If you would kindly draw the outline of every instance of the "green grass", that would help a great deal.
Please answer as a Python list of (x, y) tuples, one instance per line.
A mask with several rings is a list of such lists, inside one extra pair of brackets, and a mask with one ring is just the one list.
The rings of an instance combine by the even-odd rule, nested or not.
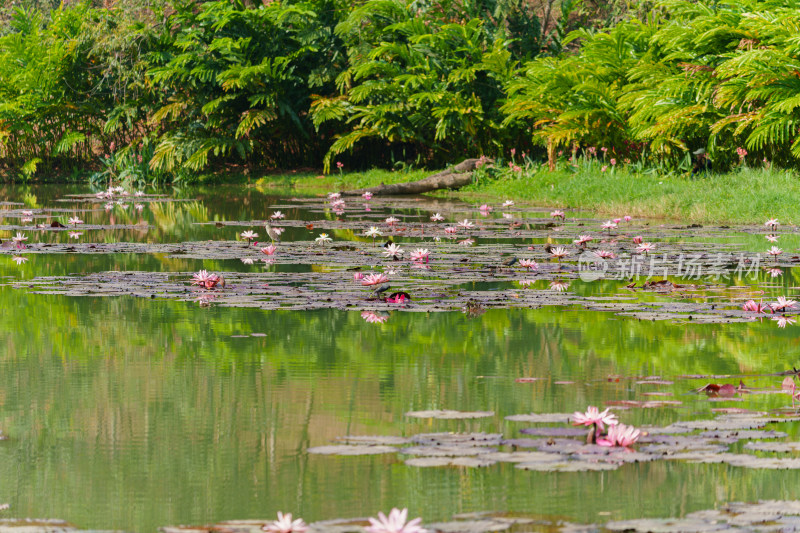
[[(529, 205), (590, 210), (603, 215), (667, 218), (697, 223), (762, 223), (768, 218), (777, 217), (783, 224), (800, 222), (800, 177), (792, 171), (742, 168), (726, 174), (709, 174), (694, 178), (681, 176), (634, 172), (619, 168), (612, 174), (587, 166), (576, 171), (560, 170), (554, 171), (527, 169), (521, 173), (502, 172), (496, 178), (480, 178), (477, 183), (458, 191), (439, 191), (435, 195), (459, 198), (470, 201), (501, 201), (508, 199)], [(295, 194), (321, 194), (326, 192), (420, 179), (433, 172), (420, 170), (407, 173), (374, 170), (363, 173), (336, 174), (319, 179), (314, 176), (279, 176), (263, 178), (256, 183), (259, 188), (274, 189), (276, 193), (290, 191)]]
[(580, 170), (576, 173), (565, 171), (529, 173), (518, 179), (499, 179), (472, 186), (461, 194), (486, 195), (497, 199), (506, 197), (539, 205), (588, 209), (604, 215), (626, 215), (665, 218), (704, 223), (739, 222), (761, 223), (768, 218), (776, 217), (784, 223), (800, 222), (796, 207), (800, 201), (800, 177), (790, 171), (746, 168), (723, 174), (709, 174), (696, 177), (634, 173), (621, 169), (613, 173)]

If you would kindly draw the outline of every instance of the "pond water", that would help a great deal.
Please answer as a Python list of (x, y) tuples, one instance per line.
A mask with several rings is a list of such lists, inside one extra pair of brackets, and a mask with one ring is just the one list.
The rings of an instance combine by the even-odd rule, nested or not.
[[(490, 432), (517, 439), (528, 425), (504, 419), (522, 413), (562, 413), (626, 401), (671, 399), (680, 405), (615, 410), (626, 423), (659, 425), (714, 416), (712, 409), (735, 408), (764, 411), (790, 405), (790, 397), (780, 394), (741, 395), (713, 399), (691, 391), (709, 382), (739, 383), (739, 373), (750, 387), (779, 388), (782, 377), (770, 375), (799, 365), (797, 325), (781, 329), (770, 321), (697, 324), (671, 320), (652, 321), (574, 306), (492, 309), (473, 317), (461, 312), (392, 312), (385, 324), (366, 324), (358, 310), (320, 309), (304, 311), (199, 305), (194, 301), (127, 296), (99, 297), (44, 294), (10, 282), (111, 271), (190, 272), (203, 268), (219, 272), (260, 272), (264, 267), (225, 259), (186, 259), (166, 253), (35, 253), (21, 266), (0, 255), (0, 428), (9, 439), (0, 443), (0, 503), (10, 503), (6, 516), (63, 518), (83, 528), (154, 531), (161, 526), (250, 518), (272, 518), (278, 510), (301, 516), (307, 521), (368, 516), (400, 506), (429, 521), (450, 519), (456, 513), (487, 510), (589, 523), (641, 517), (679, 516), (730, 501), (800, 498), (800, 472), (666, 461), (626, 465), (612, 472), (525, 472), (506, 462), (482, 468), (418, 468), (406, 465), (398, 454), (346, 457), (308, 454), (306, 450), (348, 435), (410, 435), (435, 432)], [(161, 191), (191, 201), (148, 205), (140, 215), (131, 209), (81, 211), (87, 206), (57, 202), (67, 194), (96, 192), (87, 188), (58, 186), (0, 188), (0, 200), (22, 203), (31, 208), (64, 207), (90, 224), (150, 224), (149, 228), (85, 230), (80, 243), (231, 241), (246, 227), (198, 223), (261, 220), (288, 201), (250, 187), (218, 187)], [(783, 276), (770, 282), (762, 273), (755, 282), (766, 298), (797, 295), (795, 271), (787, 267)], [(404, 413), (430, 409), (494, 412), (490, 417), (464, 420), (418, 419)], [(587, 296), (622, 293), (621, 282), (573, 282), (570, 291)], [(734, 242), (748, 250), (765, 251), (764, 236), (732, 231), (732, 236), (704, 242)], [(309, 221), (336, 218), (328, 212), (299, 208), (283, 209), (287, 219)], [(434, 199), (436, 209), (455, 221), (474, 206)], [(31, 242), (68, 243), (67, 232), (29, 232)], [(299, 273), (326, 267), (323, 255), (319, 265), (271, 265), (272, 269)], [(301, 226), (288, 229), (283, 241), (308, 240), (316, 236)], [(775, 426), (797, 441), (800, 423)], [(793, 228), (780, 242), (787, 249), (798, 247)], [(644, 376), (658, 376), (672, 384), (637, 384)], [(342, 231), (332, 234), (338, 242), (353, 234)], [(6, 228), (0, 235), (5, 242), (16, 231)], [(523, 377), (542, 378), (534, 382), (518, 382)]]

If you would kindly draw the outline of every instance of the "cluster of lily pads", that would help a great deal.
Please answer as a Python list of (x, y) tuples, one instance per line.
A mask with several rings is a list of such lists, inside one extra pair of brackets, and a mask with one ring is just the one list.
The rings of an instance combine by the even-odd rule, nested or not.
[[(84, 231), (77, 231), (78, 227), (86, 227), (85, 221), (75, 213), (76, 209), (65, 211), (61, 209), (28, 209), (24, 208), (4, 211), (3, 217), (13, 217), (19, 220), (19, 225), (8, 226), (4, 229), (17, 230), (7, 243), (0, 240), (3, 249), (13, 252), (11, 258), (18, 266), (27, 263), (30, 258), (30, 254), (22, 254), (29, 246), (29, 235), (23, 232), (59, 231), (63, 230), (67, 231), (69, 239), (78, 240), (84, 235)], [(163, 199), (160, 195), (147, 195), (142, 191), (137, 190), (132, 193), (120, 186), (111, 186), (107, 190), (99, 192), (94, 195), (78, 195), (65, 199), (69, 201), (86, 200), (90, 198), (106, 202), (103, 207), (107, 213), (116, 207), (123, 209), (131, 207), (140, 214), (144, 209), (147, 202)], [(120, 226), (113, 224), (103, 226), (94, 225), (89, 229), (98, 229), (119, 228)], [(4, 205), (17, 208), (23, 204), (6, 203)], [(45, 221), (33, 223), (37, 218)], [(66, 218), (66, 225), (59, 220)]]
[[(138, 294), (166, 298), (187, 299), (185, 290), (172, 280), (184, 275), (199, 292), (190, 297), (203, 305), (215, 305), (291, 309), (337, 308), (358, 311), (366, 323), (381, 324), (390, 319), (392, 311), (460, 311), (473, 318), (489, 309), (574, 305), (646, 320), (670, 320), (699, 323), (755, 321), (767, 314), (780, 328), (796, 323), (795, 301), (784, 295), (771, 304), (760, 299), (764, 289), (760, 284), (730, 285), (717, 279), (741, 274), (743, 267), (757, 267), (758, 254), (746, 259), (737, 245), (726, 242), (701, 242), (702, 237), (717, 239), (730, 236), (731, 228), (655, 225), (624, 216), (605, 221), (566, 215), (563, 210), (547, 211), (517, 206), (510, 199), (497, 206), (480, 205), (477, 218), (468, 215), (475, 208), (419, 199), (363, 197), (363, 206), (349, 206), (337, 192), (324, 199), (293, 199), (277, 206), (260, 221), (209, 221), (221, 229), (231, 226), (247, 226), (237, 233), (246, 246), (224, 240), (165, 243), (130, 242), (108, 243), (25, 243), (28, 237), (20, 232), (1, 253), (11, 253), (20, 264), (37, 253), (160, 253), (175, 258), (229, 260), (263, 264), (265, 272), (201, 272), (142, 276), (114, 272), (55, 278), (40, 277), (20, 285), (38, 292), (84, 295)], [(619, 281), (607, 294), (582, 297), (569, 289), (582, 282), (586, 257), (602, 266), (603, 279)], [(127, 205), (129, 193), (116, 187), (97, 194), (69, 197), (64, 200), (80, 202), (103, 202)], [(796, 265), (800, 258), (771, 253), (775, 260), (766, 270), (770, 277)], [(735, 230), (746, 233), (768, 232), (766, 238), (777, 241), (777, 220), (770, 220), (764, 229), (745, 226)], [(314, 265), (311, 273), (272, 271), (277, 264)], [(642, 265), (657, 269), (658, 275), (640, 282)], [(714, 273), (682, 283), (668, 280), (702, 272)], [(255, 225), (263, 225), (268, 244), (260, 244)], [(160, 201), (164, 198), (136, 194), (133, 201)], [(286, 216), (290, 209), (310, 214), (298, 220)], [(339, 230), (349, 232), (346, 241), (333, 238)], [(288, 228), (295, 232), (292, 240), (280, 239)], [(658, 298), (642, 299), (637, 293), (656, 293)], [(295, 236), (305, 230), (311, 233), (310, 241)], [(476, 290), (476, 282), (494, 283)], [(366, 291), (353, 291), (353, 282)], [(502, 211), (501, 218), (492, 214), (495, 209)], [(683, 239), (690, 228), (692, 240)], [(78, 216), (69, 219), (78, 226)], [(596, 232), (585, 229), (596, 224)], [(384, 241), (376, 251), (378, 238)]]
[[(735, 467), (755, 469), (800, 469), (800, 458), (775, 455), (800, 453), (800, 442), (786, 440), (788, 433), (766, 428), (773, 425), (800, 421), (800, 414), (796, 409), (787, 407), (768, 412), (732, 407), (713, 407), (716, 418), (679, 420), (665, 426), (643, 426), (638, 428), (620, 423), (610, 408), (602, 410), (590, 405), (586, 410), (572, 413), (531, 413), (505, 416), (507, 422), (529, 424), (519, 430), (520, 436), (481, 432), (447, 433), (422, 433), (406, 436), (349, 435), (338, 438), (335, 443), (312, 447), (307, 450), (312, 455), (348, 456), (398, 454), (409, 467), (487, 467), (499, 463), (512, 463), (518, 469), (548, 472), (565, 472), (615, 470), (629, 463), (676, 460), (694, 463), (723, 463)], [(796, 371), (784, 377), (779, 387), (753, 388), (711, 382), (692, 391), (696, 395), (706, 395), (710, 401), (729, 400), (736, 396), (789, 394), (793, 402), (800, 397), (796, 392)], [(448, 421), (490, 419), (496, 415), (493, 411), (424, 410), (406, 412), (408, 418)], [(622, 409), (678, 408), (682, 402), (666, 400), (628, 400), (608, 402)], [(671, 381), (652, 377), (636, 381), (644, 385), (672, 384)], [(519, 383), (535, 383), (538, 378), (518, 378)], [(576, 427), (563, 427), (563, 422)]]
[[(497, 250), (500, 264), (487, 266), (492, 279), (502, 278), (498, 273), (517, 265), (526, 273), (536, 272), (537, 278), (527, 277), (515, 280), (524, 288), (530, 288), (539, 278), (549, 279), (549, 290), (565, 292), (571, 287), (568, 279), (576, 277), (574, 270), (563, 270), (561, 262), (573, 253), (562, 245), (552, 246), (548, 244), (542, 247), (545, 259), (550, 258), (557, 262), (557, 268), (544, 269), (536, 259), (543, 256), (522, 258), (508, 255), (514, 251)], [(458, 240), (460, 246), (475, 246), (474, 232), (480, 226), (487, 226), (486, 222), (473, 222), (466, 218), (452, 225), (438, 226), (446, 218), (438, 211), (429, 217), (433, 227), (426, 228), (426, 222), (420, 222), (419, 235), (413, 238), (424, 238), (426, 231), (437, 248), (443, 239)], [(390, 237), (383, 247), (382, 255), (394, 262), (403, 261), (405, 250), (392, 239), (415, 231), (416, 223), (407, 222), (408, 226), (401, 226), (403, 220), (393, 214), (382, 221), (386, 229), (370, 224), (361, 234), (372, 240), (373, 246), (377, 237)], [(627, 215), (601, 223), (601, 229), (608, 233), (603, 238), (581, 233), (572, 242), (580, 252), (585, 252), (592, 241), (600, 239), (600, 244), (614, 245), (616, 250), (601, 247), (592, 251), (593, 256), (606, 262), (618, 259), (620, 239), (611, 235), (612, 231), (634, 219)], [(757, 318), (751, 313), (771, 312), (780, 314), (771, 318), (781, 327), (795, 323), (796, 319), (784, 312), (793, 308), (795, 302), (781, 296), (774, 305), (756, 304), (752, 298), (741, 307), (747, 314), (740, 316), (744, 321)], [(397, 264), (384, 266), (384, 272), (355, 272), (352, 279), (367, 287), (376, 287), (375, 296), (385, 292), (391, 276), (399, 274), (401, 269)], [(707, 308), (696, 314), (665, 312), (660, 316), (656, 313), (636, 313), (640, 318), (685, 318), (698, 321), (733, 321), (740, 317), (726, 313), (722, 316), (710, 317)], [(429, 248), (417, 247), (408, 254), (408, 265), (412, 271), (431, 270), (432, 254)], [(647, 255), (655, 250), (655, 244), (646, 241), (640, 234), (630, 238), (634, 246), (630, 253)], [(338, 218), (344, 216), (347, 206), (339, 193), (330, 193), (328, 197), (328, 204)], [(645, 282), (643, 289), (692, 291), (696, 286), (688, 287), (660, 280), (664, 283)], [(369, 323), (385, 323), (390, 316), (375, 309), (364, 309), (360, 316)], [(478, 299), (466, 301), (460, 308), (470, 316), (478, 316), (487, 306)], [(454, 251), (437, 249), (436, 268), (459, 270), (447, 256)], [(408, 291), (385, 294), (381, 302), (407, 304), (412, 300)], [(262, 260), (266, 263), (274, 263), (273, 255), (277, 252), (274, 242), (260, 251), (269, 257)], [(503, 213), (503, 220), (512, 220), (511, 229), (521, 227), (524, 223), (515, 221), (512, 213)], [(566, 214), (559, 209), (549, 213), (554, 220), (566, 221)], [(492, 205), (482, 204), (479, 209), (481, 216), (486, 217), (493, 211)], [(615, 266), (625, 268), (625, 262), (619, 262), (604, 265), (614, 275)], [(269, 218), (274, 221), (286, 218), (282, 211), (275, 211)], [(772, 219), (765, 224), (773, 231), (777, 228), (777, 220)], [(326, 232), (315, 240), (324, 244), (330, 240)], [(507, 210), (516, 204), (508, 199), (500, 207)], [(732, 253), (723, 260), (729, 266), (735, 262)], [(711, 267), (702, 261), (703, 257), (699, 254), (697, 267)], [(255, 238), (258, 234), (242, 232), (242, 238)], [(364, 205), (364, 213), (368, 214), (373, 210), (368, 203)], [(528, 252), (537, 252), (536, 246), (528, 246)], [(252, 264), (253, 258), (247, 257), (241, 260)], [(664, 267), (664, 274), (669, 274), (670, 264)], [(627, 285), (628, 289), (636, 290), (634, 283)], [(368, 202), (372, 199), (372, 194), (363, 197)], [(767, 237), (773, 241), (778, 238), (774, 234)], [(341, 257), (337, 257), (334, 262), (341, 263)], [(361, 268), (357, 263), (349, 268)], [(710, 310), (716, 310), (717, 305), (711, 305)], [(267, 222), (266, 231), (272, 230)], [(461, 230), (468, 234), (459, 236)], [(685, 311), (687, 306), (682, 306), (681, 311)], [(688, 306), (697, 310), (699, 306)]]

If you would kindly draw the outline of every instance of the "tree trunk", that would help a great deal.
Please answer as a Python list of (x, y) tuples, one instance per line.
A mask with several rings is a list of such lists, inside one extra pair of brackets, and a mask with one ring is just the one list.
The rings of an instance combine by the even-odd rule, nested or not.
[[(453, 167), (418, 181), (413, 182), (385, 185), (348, 191), (343, 191), (341, 195), (353, 196), (360, 195), (366, 192), (382, 196), (412, 194), (420, 194), (440, 189), (456, 189), (471, 183), (473, 171), (477, 168), (478, 159), (467, 159)], [(488, 164), (492, 160), (483, 160)]]

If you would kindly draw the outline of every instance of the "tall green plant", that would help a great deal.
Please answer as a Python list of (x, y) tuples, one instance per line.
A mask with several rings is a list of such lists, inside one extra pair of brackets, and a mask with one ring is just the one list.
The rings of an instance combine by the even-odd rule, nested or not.
[(285, 3), (275, 2), (257, 9), (250, 9), (238, 0), (231, 2), (226, 0), (208, 2), (198, 6), (191, 0), (176, 4), (176, 11), (165, 26), (160, 47), (149, 54), (148, 80), (159, 92), (159, 102), (149, 121), (158, 128), (160, 137), (151, 165), (154, 169), (200, 171), (214, 161), (265, 159), (274, 164), (291, 163), (311, 159), (315, 147), (306, 115), (312, 90), (323, 90), (332, 86), (338, 63), (343, 62), (332, 29), (336, 19), (322, 13), (339, 9), (333, 1)]
[[(388, 145), (396, 158), (443, 161), (495, 150), (513, 137), (513, 130), (500, 128), (499, 102), (503, 97), (503, 85), (513, 74), (515, 66), (505, 40), (499, 37), (490, 38), (481, 19), (443, 23), (434, 17), (428, 17), (411, 3), (401, 0), (371, 0), (355, 9), (336, 29), (348, 47), (349, 67), (337, 77), (340, 96), (317, 98), (312, 105), (311, 112), (315, 127), (334, 121), (345, 131), (332, 145), (324, 159), (326, 170), (336, 156), (366, 144), (384, 153), (383, 147)], [(361, 157), (370, 156), (362, 149)]]

